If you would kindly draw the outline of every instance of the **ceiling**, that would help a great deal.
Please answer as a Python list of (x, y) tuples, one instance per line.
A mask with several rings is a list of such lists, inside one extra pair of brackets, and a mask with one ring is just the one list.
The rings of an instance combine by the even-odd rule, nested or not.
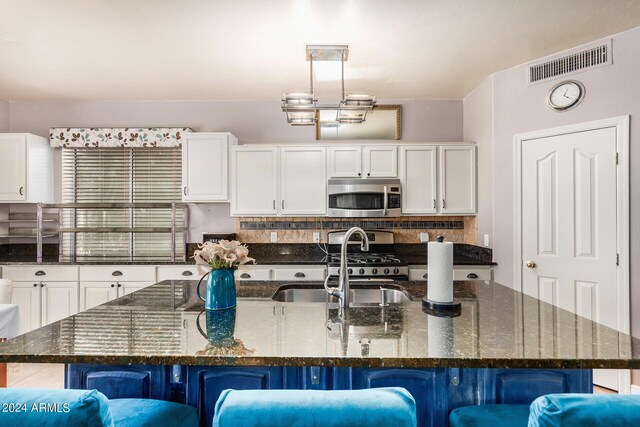
[[(381, 99), (461, 99), (493, 72), (632, 28), (640, 25), (640, 0), (291, 0), (147, 0), (125, 1), (103, 0), (0, 0), (0, 100), (278, 100), (283, 92), (308, 88), (308, 64), (305, 60), (305, 44), (348, 43), (351, 49), (346, 71), (346, 92), (369, 92)], [(319, 99), (337, 98), (339, 86), (329, 71), (322, 70), (316, 92)]]

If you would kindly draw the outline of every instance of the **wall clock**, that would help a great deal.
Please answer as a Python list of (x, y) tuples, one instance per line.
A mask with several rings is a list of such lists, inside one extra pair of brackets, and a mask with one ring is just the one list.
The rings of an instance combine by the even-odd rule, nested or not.
[(558, 112), (566, 111), (577, 106), (583, 100), (585, 93), (585, 88), (583, 84), (577, 81), (570, 80), (561, 82), (555, 85), (550, 91), (547, 98), (547, 103), (549, 107), (555, 111), (560, 111)]

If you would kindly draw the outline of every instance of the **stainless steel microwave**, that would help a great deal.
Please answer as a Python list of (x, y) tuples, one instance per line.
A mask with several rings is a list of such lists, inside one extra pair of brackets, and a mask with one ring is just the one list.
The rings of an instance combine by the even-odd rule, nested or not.
[(401, 217), (401, 185), (399, 179), (329, 179), (328, 184), (328, 217)]

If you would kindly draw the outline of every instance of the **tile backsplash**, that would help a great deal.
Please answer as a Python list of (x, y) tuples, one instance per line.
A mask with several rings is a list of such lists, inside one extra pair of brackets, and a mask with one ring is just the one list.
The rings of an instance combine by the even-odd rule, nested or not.
[(236, 229), (237, 239), (246, 243), (269, 243), (271, 231), (277, 231), (279, 243), (313, 243), (313, 232), (320, 232), (322, 242), (326, 241), (327, 231), (347, 229), (354, 226), (358, 226), (364, 229), (376, 229), (393, 231), (396, 243), (420, 243), (419, 232), (428, 232), (432, 241), (438, 235), (443, 235), (448, 242), (477, 244), (477, 229), (476, 216), (425, 216), (423, 217), (404, 217), (384, 219), (378, 218), (328, 218), (306, 217), (245, 217), (236, 219)]

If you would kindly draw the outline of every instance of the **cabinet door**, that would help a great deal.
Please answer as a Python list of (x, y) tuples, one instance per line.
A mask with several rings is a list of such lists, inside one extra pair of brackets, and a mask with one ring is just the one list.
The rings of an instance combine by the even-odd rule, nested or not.
[(329, 175), (330, 178), (357, 178), (362, 176), (362, 154), (361, 147), (328, 147), (328, 153), (329, 159), (328, 163)]
[(401, 149), (401, 169), (402, 191), (402, 214), (432, 214), (437, 212), (437, 170), (436, 166), (437, 156), (437, 148), (434, 146), (403, 146)]
[(397, 165), (397, 146), (369, 146), (364, 148), (364, 169), (366, 174), (365, 178), (370, 178), (387, 177), (394, 178), (398, 176)]
[(215, 405), (222, 391), (226, 389), (244, 390), (253, 389), (263, 390), (272, 389), (282, 389), (283, 372), (281, 367), (209, 367), (187, 366), (187, 387), (186, 404), (197, 407), (202, 426), (210, 427), (215, 413)]
[(448, 413), (446, 392), (447, 382), (446, 372), (442, 369), (381, 369), (355, 368), (353, 372), (353, 389), (388, 387), (402, 387), (408, 390), (416, 401), (416, 406), (418, 426), (443, 426), (447, 424)]
[(327, 187), (325, 147), (282, 147), (280, 151), (281, 189), (280, 193), (281, 197), (280, 213), (284, 215), (326, 215)]
[(78, 282), (41, 282), (42, 296), (42, 324), (43, 326), (57, 321), (75, 314), (78, 312), (79, 301), (78, 298)]
[(231, 152), (231, 174), (232, 178), (231, 189), (231, 215), (264, 215), (275, 216), (278, 212), (278, 150), (274, 147), (232, 147)]
[(118, 297), (116, 282), (80, 282), (80, 310), (84, 311), (112, 300)]
[(168, 393), (167, 387), (168, 379), (166, 366), (157, 366), (135, 365), (126, 366), (108, 365), (68, 364), (66, 370), (66, 388), (73, 389), (95, 389), (104, 394), (108, 399), (128, 398), (165, 400)]
[(0, 201), (26, 201), (26, 137), (22, 135), (12, 135), (0, 135)]
[(233, 137), (226, 133), (184, 133), (182, 148), (182, 174), (183, 188), (182, 201), (194, 202), (223, 201), (228, 201), (228, 150), (230, 136), (235, 141)]
[(117, 282), (118, 293), (118, 297), (130, 294), (136, 291), (140, 290), (155, 283), (153, 282)]
[(19, 304), (22, 323), (22, 331), (25, 333), (41, 327), (41, 293), (39, 284), (32, 282), (13, 282), (13, 288), (11, 300), (11, 304)]
[(476, 214), (476, 146), (442, 146), (440, 149), (440, 193), (441, 199), (440, 212), (448, 214)]

